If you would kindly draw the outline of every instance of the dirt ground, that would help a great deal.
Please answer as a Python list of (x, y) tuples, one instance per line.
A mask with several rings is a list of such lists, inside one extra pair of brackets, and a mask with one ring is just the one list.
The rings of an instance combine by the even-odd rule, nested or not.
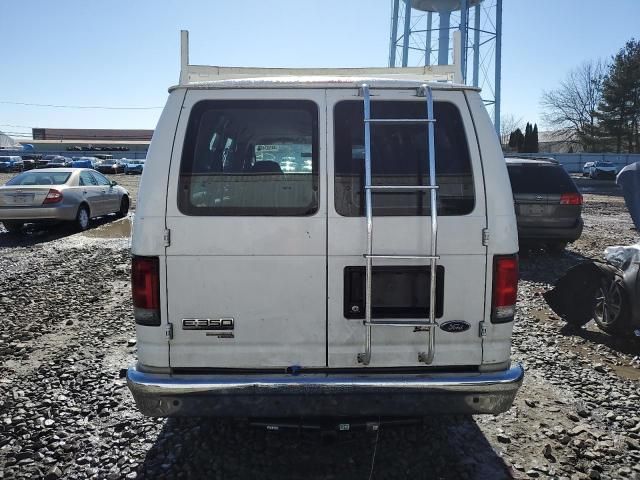
[[(620, 195), (611, 183), (576, 179), (585, 195), (583, 237), (560, 255), (553, 256), (541, 251), (521, 252), (521, 277), (512, 355), (526, 367), (526, 379), (511, 411), (498, 416), (427, 418), (423, 424), (401, 427), (384, 427), (378, 432), (346, 432), (326, 436), (314, 431), (267, 431), (236, 422), (195, 419), (168, 420), (143, 418), (136, 410), (120, 370), (135, 361), (136, 346), (129, 285), (129, 219), (98, 221), (88, 233), (73, 234), (65, 228), (30, 229), (20, 238), (0, 232), (0, 479), (11, 478), (307, 478), (415, 478), (488, 479), (511, 478), (640, 478), (640, 342), (633, 338), (620, 339), (605, 334), (589, 323), (585, 329), (570, 328), (550, 311), (541, 295), (569, 267), (587, 258), (600, 258), (605, 246), (638, 242)], [(115, 179), (136, 197), (139, 176), (116, 175)], [(0, 185), (9, 177), (0, 173)]]

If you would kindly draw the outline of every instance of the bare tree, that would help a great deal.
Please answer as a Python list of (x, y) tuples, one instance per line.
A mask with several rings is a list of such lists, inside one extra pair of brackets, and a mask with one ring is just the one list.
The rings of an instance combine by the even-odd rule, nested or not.
[(522, 127), (523, 123), (523, 117), (517, 118), (512, 114), (505, 114), (501, 115), (500, 124), (500, 138), (503, 148), (508, 145), (510, 136), (515, 130)]
[(589, 151), (593, 149), (596, 142), (594, 135), (597, 124), (597, 110), (602, 98), (603, 83), (608, 67), (606, 63), (601, 60), (587, 61), (571, 71), (556, 90), (543, 92), (541, 103), (544, 112), (543, 117), (544, 121), (558, 132), (558, 136), (566, 139), (568, 143), (581, 146), (584, 150)]

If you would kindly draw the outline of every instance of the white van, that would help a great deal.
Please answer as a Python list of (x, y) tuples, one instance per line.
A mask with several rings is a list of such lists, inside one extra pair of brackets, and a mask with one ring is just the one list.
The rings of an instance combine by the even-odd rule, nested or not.
[(181, 83), (173, 88), (153, 136), (141, 182), (132, 238), (132, 278), (139, 362), (128, 371), (128, 383), (140, 410), (150, 416), (204, 415), (245, 417), (330, 416), (410, 416), (446, 413), (498, 413), (509, 409), (523, 378), (522, 366), (510, 363), (510, 347), (518, 278), (516, 221), (508, 175), (497, 136), (477, 89), (439, 80), (454, 80), (455, 66), (391, 69), (292, 70), (228, 68), (188, 65), (184, 32)]

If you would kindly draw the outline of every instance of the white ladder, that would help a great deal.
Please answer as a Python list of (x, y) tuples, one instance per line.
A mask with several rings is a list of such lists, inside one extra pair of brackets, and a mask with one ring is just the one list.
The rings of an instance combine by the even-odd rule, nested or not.
[[(372, 348), (371, 334), (373, 326), (417, 327), (428, 332), (426, 351), (418, 353), (418, 361), (428, 364), (432, 363), (435, 352), (435, 330), (438, 325), (436, 321), (436, 274), (439, 257), (437, 253), (437, 191), (439, 187), (436, 183), (435, 161), (433, 97), (431, 87), (425, 84), (417, 89), (417, 96), (426, 97), (427, 119), (385, 119), (371, 118), (371, 110), (370, 89), (368, 84), (362, 84), (360, 91), (364, 101), (365, 185), (365, 203), (367, 227), (367, 248), (364, 256), (366, 260), (365, 287), (365, 317), (363, 323), (365, 330), (364, 352), (357, 354), (357, 361), (365, 366), (371, 362)], [(373, 218), (372, 191), (426, 191), (427, 189), (430, 193), (431, 238), (429, 255), (373, 254)], [(414, 259), (429, 260), (430, 269), (429, 319), (411, 321), (403, 320), (372, 320), (372, 265), (374, 259)], [(372, 185), (371, 138), (371, 126), (380, 124), (409, 125), (426, 124), (428, 129), (429, 185)]]

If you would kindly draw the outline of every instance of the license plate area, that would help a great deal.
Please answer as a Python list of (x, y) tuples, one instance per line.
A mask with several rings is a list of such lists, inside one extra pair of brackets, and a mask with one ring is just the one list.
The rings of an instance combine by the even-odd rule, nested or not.
[(17, 205), (22, 205), (30, 203), (32, 203), (34, 198), (34, 194), (14, 194), (13, 197), (13, 203)]
[[(373, 266), (372, 271), (372, 318), (376, 319), (395, 318), (429, 318), (430, 266)], [(365, 315), (365, 266), (346, 266), (344, 270), (344, 317), (348, 319), (363, 319)], [(444, 266), (439, 265), (436, 270), (436, 318), (443, 317)]]
[(540, 205), (533, 204), (529, 205), (524, 205), (520, 207), (521, 214), (528, 216), (542, 216), (547, 214), (548, 210), (546, 205)]

